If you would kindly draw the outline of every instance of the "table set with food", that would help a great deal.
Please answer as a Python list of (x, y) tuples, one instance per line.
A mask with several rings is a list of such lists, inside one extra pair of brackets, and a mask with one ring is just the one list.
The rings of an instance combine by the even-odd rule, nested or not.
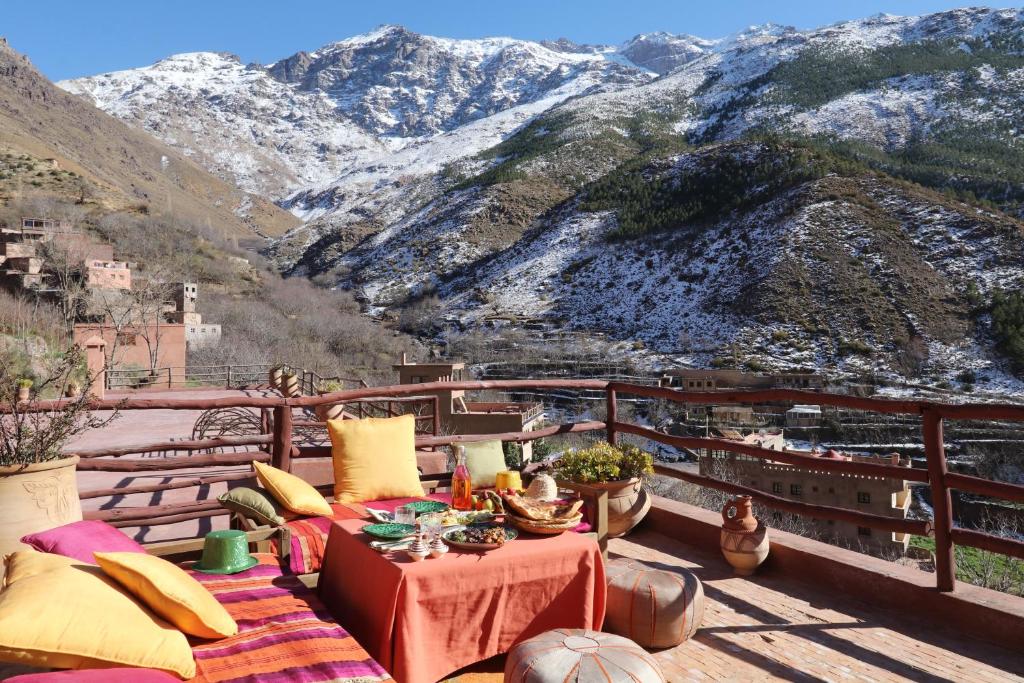
[(473, 491), (454, 480), (451, 505), (435, 500), (417, 500), (387, 512), (366, 505), (373, 522), (362, 519), (337, 520), (330, 530), (317, 590), (326, 604), (346, 625), (354, 637), (401, 683), (433, 682), (465, 666), (508, 651), (515, 643), (553, 628), (599, 629), (605, 616), (605, 580), (602, 554), (594, 538), (571, 531), (581, 526), (584, 501), (526, 494), (518, 481), (500, 480), (513, 485), (494, 490)]

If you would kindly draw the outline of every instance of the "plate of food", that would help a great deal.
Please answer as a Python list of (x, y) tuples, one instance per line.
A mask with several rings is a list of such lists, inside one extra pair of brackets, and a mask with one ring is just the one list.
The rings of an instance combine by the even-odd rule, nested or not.
[(493, 522), (496, 516), (490, 511), (462, 511), (451, 509), (444, 512), (441, 516), (441, 524), (445, 527), (464, 526), (474, 524), (481, 524)]
[(442, 533), (443, 540), (451, 546), (464, 550), (481, 551), (499, 548), (506, 543), (518, 537), (518, 533), (515, 528), (492, 524), (482, 524), (448, 530)]
[(408, 524), (388, 523), (367, 524), (361, 528), (362, 532), (380, 539), (391, 540), (401, 539), (416, 533), (416, 527)]
[(582, 521), (582, 500), (567, 502), (548, 502), (516, 495), (505, 496), (505, 504), (509, 511), (505, 519), (521, 530), (536, 534), (555, 535), (574, 528)]

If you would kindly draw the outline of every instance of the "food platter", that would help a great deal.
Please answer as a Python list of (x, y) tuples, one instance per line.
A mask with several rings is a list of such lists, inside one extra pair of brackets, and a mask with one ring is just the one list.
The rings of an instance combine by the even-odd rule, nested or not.
[[(496, 549), (518, 537), (518, 531), (511, 527), (495, 525), (474, 525), (468, 527), (451, 529), (442, 533), (441, 537), (447, 544), (458, 549), (474, 551), (483, 551)], [(489, 529), (502, 529), (505, 535), (505, 539), (504, 543), (484, 543), (455, 540), (466, 534), (466, 532), (483, 531)]]
[(369, 524), (362, 527), (361, 531), (371, 536), (382, 539), (391, 540), (401, 539), (416, 533), (416, 528), (412, 525), (393, 523), (379, 523), (375, 524)]

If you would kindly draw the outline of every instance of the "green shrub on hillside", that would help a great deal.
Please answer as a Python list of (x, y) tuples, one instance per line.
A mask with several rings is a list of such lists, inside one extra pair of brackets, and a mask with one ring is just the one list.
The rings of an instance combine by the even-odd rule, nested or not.
[(996, 339), (997, 348), (1010, 361), (1014, 374), (1024, 374), (1024, 291), (1006, 292), (998, 291), (994, 293), (991, 308), (992, 331)]
[(990, 66), (999, 70), (1010, 70), (1024, 67), (1020, 36), (992, 37), (968, 41), (948, 40), (893, 45), (871, 50), (840, 50), (830, 47), (821, 47), (804, 50), (794, 59), (782, 62), (768, 73), (767, 80), (779, 84), (775, 95), (783, 102), (807, 108), (819, 106), (846, 94), (871, 88), (888, 79), (910, 75), (926, 75), (968, 70), (982, 66)]

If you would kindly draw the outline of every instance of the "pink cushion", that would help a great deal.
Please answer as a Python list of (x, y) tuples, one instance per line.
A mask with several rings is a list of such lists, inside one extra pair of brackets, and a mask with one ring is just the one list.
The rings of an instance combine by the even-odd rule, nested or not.
[(94, 552), (131, 552), (146, 553), (145, 549), (139, 544), (122, 532), (107, 523), (96, 520), (85, 520), (67, 524), (56, 528), (22, 537), (20, 541), (39, 551), (66, 556), (95, 565)]
[(123, 667), (119, 668), (93, 669), (58, 671), (42, 673), (25, 674), (6, 679), (7, 683), (171, 683), (181, 683), (178, 678), (165, 672), (151, 669)]

